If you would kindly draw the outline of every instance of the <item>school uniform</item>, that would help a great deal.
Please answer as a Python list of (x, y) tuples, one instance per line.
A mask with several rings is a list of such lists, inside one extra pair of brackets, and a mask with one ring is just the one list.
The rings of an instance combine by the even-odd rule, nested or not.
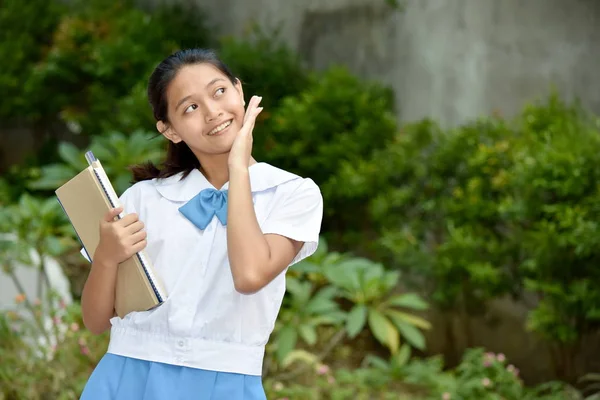
[[(115, 317), (111, 319), (110, 341), (107, 353), (92, 374), (82, 395), (82, 400), (99, 399), (175, 399), (252, 400), (265, 398), (261, 377), (264, 353), (285, 293), (285, 271), (257, 293), (245, 296), (235, 290), (227, 253), (226, 228), (228, 183), (217, 191), (199, 170), (194, 170), (185, 178), (180, 174), (165, 179), (137, 182), (120, 197), (126, 213), (136, 212), (144, 223), (148, 242), (146, 251), (168, 292), (168, 297), (162, 305), (151, 311), (130, 313), (123, 318)], [(249, 167), (252, 196), (257, 219), (264, 234), (279, 234), (305, 243), (290, 265), (294, 264), (314, 253), (318, 243), (323, 211), (323, 201), (319, 188), (311, 179), (303, 178), (265, 163), (256, 163)]]

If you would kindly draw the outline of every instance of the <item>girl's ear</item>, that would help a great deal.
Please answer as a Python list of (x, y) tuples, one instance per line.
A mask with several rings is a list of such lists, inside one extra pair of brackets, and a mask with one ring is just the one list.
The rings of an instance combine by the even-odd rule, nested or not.
[(159, 121), (155, 124), (157, 129), (163, 136), (169, 140), (174, 143), (178, 143), (182, 141), (182, 140), (172, 128), (169, 124), (165, 124), (163, 121)]
[(241, 81), (237, 78), (236, 79), (234, 86), (237, 91), (238, 91), (240, 98), (240, 100), (245, 107), (245, 103), (242, 85)]

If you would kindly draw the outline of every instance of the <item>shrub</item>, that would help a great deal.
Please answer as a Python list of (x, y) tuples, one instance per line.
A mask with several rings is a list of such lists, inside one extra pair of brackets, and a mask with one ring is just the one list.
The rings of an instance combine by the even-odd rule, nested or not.
[[(73, 400), (78, 399), (92, 371), (106, 350), (108, 342), (108, 333), (100, 336), (91, 335), (83, 326), (80, 305), (76, 303), (61, 310), (60, 317), (53, 318), (52, 329), (60, 332), (58, 342), (51, 346), (43, 346), (36, 344), (38, 331), (29, 329), (30, 315), (14, 311), (0, 313), (0, 357), (3, 361), (0, 366), (0, 399), (24, 399), (39, 400), (50, 399)], [(40, 307), (35, 307), (38, 313)]]
[[(600, 137), (597, 124), (575, 108), (552, 97), (545, 103), (526, 107), (521, 115), (510, 121), (494, 118), (482, 119), (445, 132), (428, 120), (404, 128), (389, 149), (378, 151), (373, 158), (345, 168), (345, 179), (357, 176), (354, 197), (378, 192), (369, 202), (370, 216), (381, 229), (382, 237), (379, 243), (390, 251), (396, 267), (410, 271), (418, 278), (413, 283), (422, 283), (438, 306), (468, 313), (482, 311), (487, 301), (506, 294), (518, 297), (528, 293), (540, 299), (529, 315), (529, 327), (559, 346), (557, 373), (562, 377), (574, 380), (574, 371), (568, 368), (582, 338), (597, 329), (600, 315), (600, 294), (591, 283), (598, 280), (598, 211), (600, 207), (598, 188)], [(471, 339), (466, 328), (467, 342)]]
[(3, 61), (0, 66), (0, 117), (4, 120), (12, 121), (29, 114), (33, 111), (28, 96), (23, 90), (30, 76), (30, 72), (43, 57), (50, 43), (50, 39), (60, 20), (65, 8), (61, 2), (41, 0), (35, 0), (24, 2), (17, 0), (4, 0), (0, 9), (0, 57)]
[(362, 206), (372, 193), (359, 198), (346, 195), (355, 183), (352, 176), (345, 180), (339, 175), (344, 165), (358, 163), (361, 159), (371, 157), (375, 150), (385, 147), (395, 134), (396, 126), (393, 114), (393, 97), (389, 89), (378, 84), (362, 81), (342, 68), (334, 67), (321, 74), (313, 76), (309, 85), (296, 97), (286, 97), (271, 118), (263, 152), (265, 160), (285, 169), (313, 179), (320, 185), (325, 201), (325, 217), (323, 231), (334, 234), (328, 238), (335, 245), (344, 244), (345, 250), (364, 240), (364, 230), (370, 228)]
[[(151, 71), (160, 60), (183, 45), (205, 44), (207, 31), (198, 22), (202, 16), (173, 18), (177, 15), (191, 15), (171, 12), (168, 8), (160, 8), (154, 13), (145, 12), (134, 6), (132, 2), (109, 2), (102, 0), (88, 2), (77, 1), (72, 4), (68, 12), (62, 15), (46, 55), (36, 67), (26, 86), (32, 119), (59, 117), (75, 131), (90, 135), (95, 135), (111, 129), (154, 129), (151, 114), (142, 89)], [(177, 32), (181, 32), (183, 37), (178, 37)], [(129, 112), (125, 117), (123, 111)], [(195, 41), (189, 36), (194, 35)]]
[[(308, 70), (304, 68), (298, 55), (289, 47), (282, 42), (277, 31), (270, 31), (266, 32), (253, 25), (243, 40), (228, 36), (220, 38), (218, 48), (220, 57), (242, 81), (247, 103), (254, 94), (264, 97), (260, 105), (265, 108), (261, 115), (261, 121), (267, 120), (284, 98), (295, 96), (305, 88), (308, 82), (309, 76)], [(257, 128), (255, 143), (261, 144), (262, 130)]]

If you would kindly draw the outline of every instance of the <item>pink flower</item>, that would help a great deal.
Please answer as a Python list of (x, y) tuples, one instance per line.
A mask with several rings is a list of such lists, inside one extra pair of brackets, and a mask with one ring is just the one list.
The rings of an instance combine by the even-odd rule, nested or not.
[(450, 400), (451, 398), (451, 397), (450, 393), (446, 392), (442, 394), (442, 400)]
[(503, 362), (507, 359), (506, 358), (504, 354), (501, 353), (497, 355), (497, 360), (502, 363)]
[(64, 299), (61, 298), (59, 301), (59, 306), (61, 309), (65, 309), (66, 308), (66, 304), (64, 300)]
[(70, 327), (73, 332), (77, 332), (79, 329), (79, 325), (75, 322), (73, 322)]
[(81, 346), (80, 349), (82, 354), (87, 356), (88, 355), (90, 354), (90, 351), (88, 347), (84, 345), (85, 346)]
[(519, 369), (515, 367), (512, 364), (507, 366), (507, 371), (513, 373), (513, 374), (516, 378), (519, 374)]
[(55, 325), (57, 325), (61, 323), (61, 318), (59, 316), (55, 316), (54, 318), (53, 316), (53, 321)]
[(322, 375), (327, 374), (330, 370), (328, 366), (323, 364), (320, 364), (317, 369), (317, 373), (318, 375)]
[(485, 387), (487, 387), (491, 385), (491, 383), (490, 379), (486, 377), (482, 379), (482, 385)]
[(486, 367), (486, 368), (491, 366), (492, 364), (492, 363), (489, 359), (485, 359), (483, 363), (484, 367)]
[(84, 338), (82, 337), (80, 338), (79, 338), (78, 342), (80, 346), (85, 346), (86, 344), (86, 342)]

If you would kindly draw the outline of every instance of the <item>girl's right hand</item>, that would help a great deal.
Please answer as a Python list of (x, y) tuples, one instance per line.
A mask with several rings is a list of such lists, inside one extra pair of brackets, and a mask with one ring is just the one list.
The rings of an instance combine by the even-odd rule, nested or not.
[(102, 262), (106, 262), (115, 265), (119, 264), (145, 248), (147, 243), (146, 239), (147, 233), (143, 230), (144, 224), (139, 219), (138, 214), (129, 214), (118, 220), (114, 220), (124, 209), (120, 207), (111, 210), (106, 214), (104, 219), (100, 223), (100, 240), (94, 256), (95, 259), (99, 258)]

